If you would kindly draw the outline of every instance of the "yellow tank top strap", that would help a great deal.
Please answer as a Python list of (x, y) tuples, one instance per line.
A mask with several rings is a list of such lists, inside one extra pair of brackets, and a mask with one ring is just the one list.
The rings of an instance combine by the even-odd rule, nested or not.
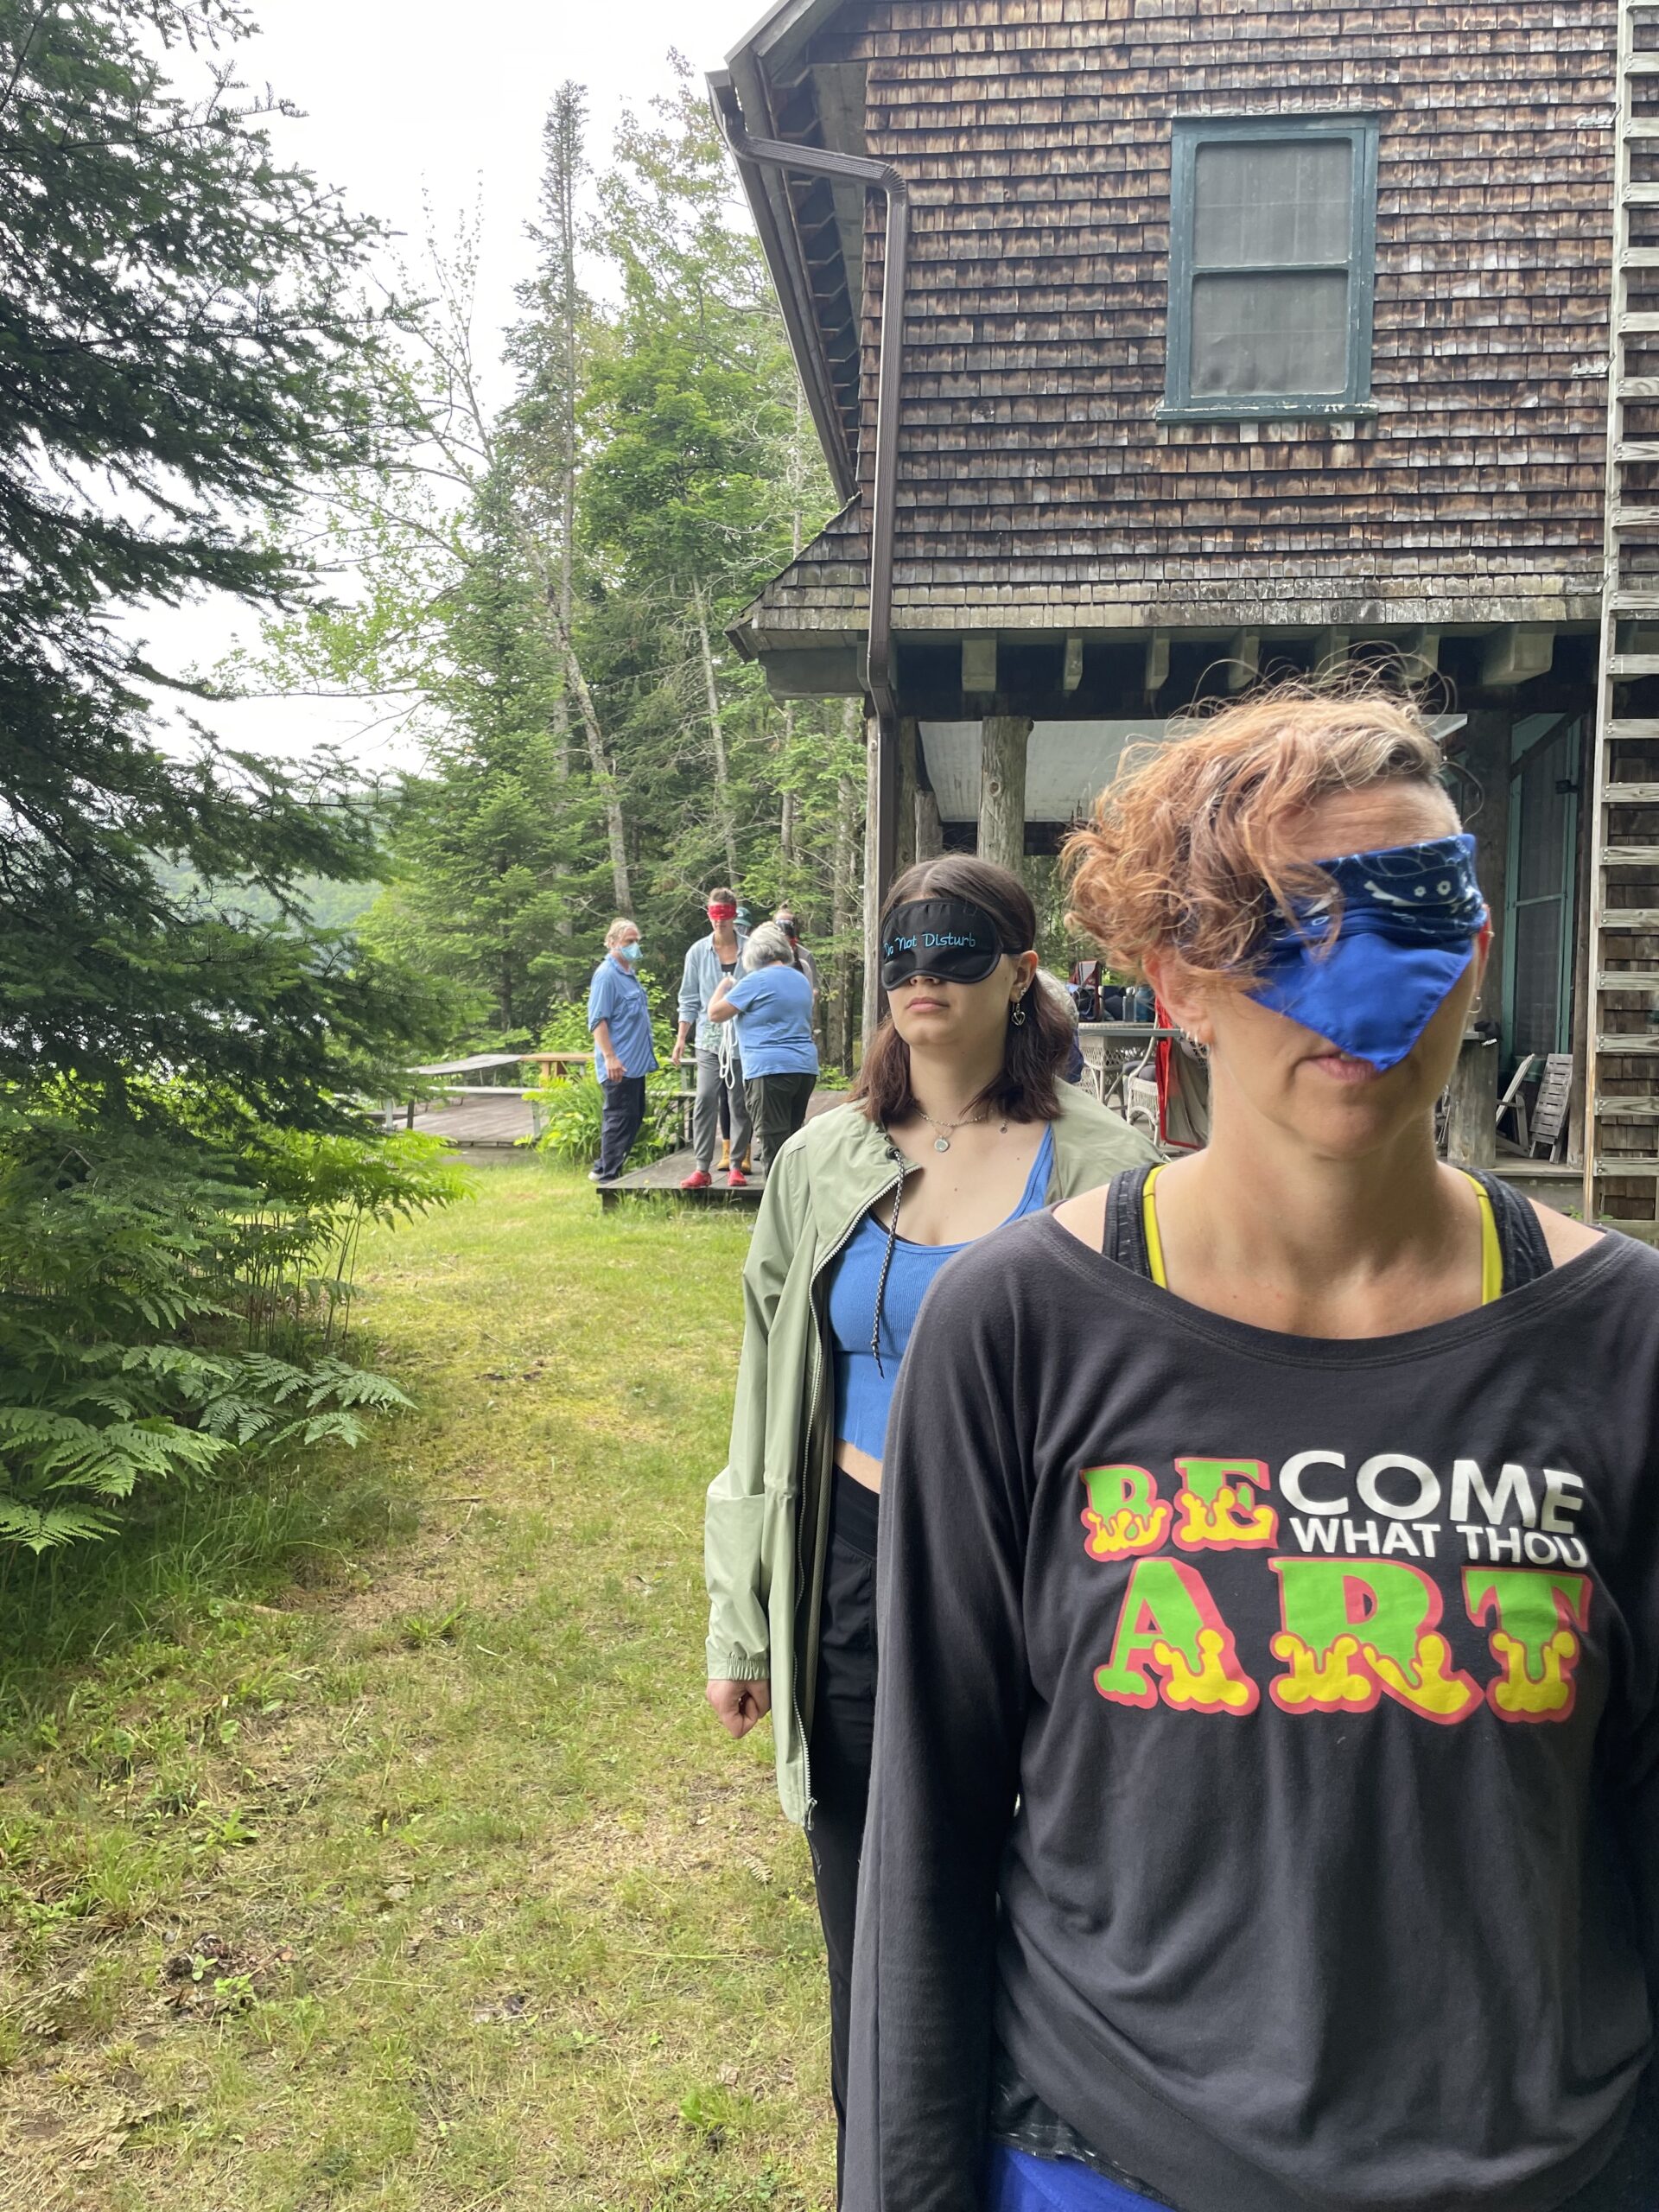
[(1141, 1203), (1145, 1240), (1151, 1280), (1160, 1287), (1168, 1288), (1154, 1192), (1156, 1182), (1163, 1172), (1163, 1163), (1148, 1170), (1143, 1189)]
[[(1503, 1291), (1503, 1262), (1491, 1195), (1477, 1176), (1467, 1175), (1478, 1200), (1481, 1226), (1481, 1302), (1484, 1306), (1497, 1301)], [(1162, 1163), (1148, 1172), (1142, 1191), (1142, 1217), (1150, 1277), (1160, 1287), (1168, 1287), (1154, 1197), (1155, 1185), (1163, 1170)]]
[(1475, 1190), (1480, 1210), (1482, 1259), (1481, 1302), (1484, 1306), (1497, 1301), (1503, 1291), (1503, 1261), (1493, 1206), (1488, 1191), (1478, 1177), (1462, 1170)]

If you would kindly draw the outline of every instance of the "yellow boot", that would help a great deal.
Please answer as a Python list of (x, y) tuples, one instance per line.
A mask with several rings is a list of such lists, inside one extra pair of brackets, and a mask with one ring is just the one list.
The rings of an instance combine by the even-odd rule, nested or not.
[(730, 1139), (721, 1139), (717, 1172), (725, 1172), (728, 1170), (730, 1163)]

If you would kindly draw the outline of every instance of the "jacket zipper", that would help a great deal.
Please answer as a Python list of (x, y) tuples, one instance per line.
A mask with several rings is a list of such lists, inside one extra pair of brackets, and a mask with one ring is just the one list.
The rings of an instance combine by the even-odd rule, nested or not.
[[(818, 1290), (828, 1271), (848, 1245), (864, 1217), (885, 1198), (898, 1189), (916, 1166), (888, 1139), (885, 1141), (888, 1158), (899, 1172), (861, 1205), (815, 1268), (810, 1288), (813, 1318), (812, 1365), (809, 1378), (809, 1402), (813, 1409), (809, 1426), (809, 1441), (817, 1426), (817, 1401), (824, 1367), (823, 1352), (824, 1319), (818, 1304)], [(804, 1787), (804, 1828), (810, 1831), (815, 1804), (811, 1791), (808, 1731), (802, 1707), (802, 1692), (798, 1676), (795, 1720), (800, 1740)], [(798, 1572), (810, 1607), (816, 1575), (816, 1559), (810, 1572), (799, 1554), (798, 1537)], [(817, 1667), (817, 1627), (811, 1630), (811, 1662)], [(833, 1438), (829, 1447), (833, 1454)]]

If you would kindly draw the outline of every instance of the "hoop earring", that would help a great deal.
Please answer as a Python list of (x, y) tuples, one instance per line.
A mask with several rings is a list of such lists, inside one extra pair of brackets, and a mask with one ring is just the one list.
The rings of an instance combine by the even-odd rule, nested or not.
[(1012, 1001), (1010, 1020), (1014, 1027), (1026, 1026), (1027, 1017), (1024, 1009), (1022, 994), (1020, 997)]

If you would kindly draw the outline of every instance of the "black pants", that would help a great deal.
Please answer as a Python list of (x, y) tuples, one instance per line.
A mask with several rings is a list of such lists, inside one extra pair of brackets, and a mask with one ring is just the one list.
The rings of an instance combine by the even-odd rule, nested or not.
[(816, 1073), (764, 1075), (746, 1080), (745, 1091), (757, 1148), (757, 1165), (769, 1170), (779, 1149), (803, 1125), (817, 1078)]
[(831, 2037), (831, 2088), (837, 2122), (837, 2197), (843, 2164), (855, 1929), (860, 1855), (869, 1791), (876, 1672), (874, 1580), (880, 1497), (837, 1469), (834, 1482), (810, 1760), (814, 1809), (808, 1837), (828, 1960)]
[(646, 1078), (641, 1077), (601, 1081), (602, 1103), (601, 1143), (599, 1166), (601, 1176), (607, 1179), (620, 1175), (644, 1120), (646, 1095)]

